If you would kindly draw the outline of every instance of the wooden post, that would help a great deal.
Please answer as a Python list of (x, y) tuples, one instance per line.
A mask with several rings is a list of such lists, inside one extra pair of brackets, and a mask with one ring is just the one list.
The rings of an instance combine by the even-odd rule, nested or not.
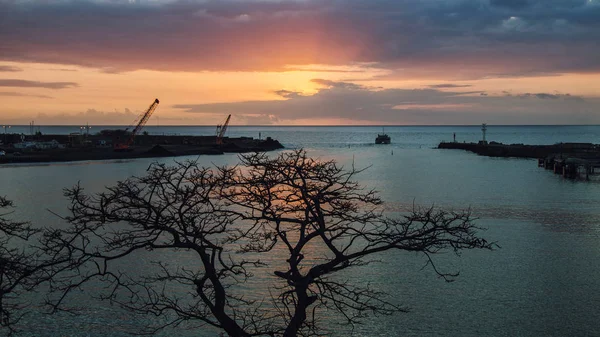
[(587, 164), (585, 168), (586, 172), (586, 180), (589, 180), (590, 167), (589, 163), (588, 166)]

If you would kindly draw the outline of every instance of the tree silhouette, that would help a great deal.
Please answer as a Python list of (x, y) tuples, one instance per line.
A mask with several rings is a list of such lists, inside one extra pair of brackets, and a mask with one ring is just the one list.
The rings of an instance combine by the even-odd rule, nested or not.
[(5, 328), (11, 333), (16, 331), (15, 327), (32, 303), (25, 298), (26, 293), (34, 291), (42, 284), (46, 284), (52, 287), (55, 279), (60, 279), (59, 275), (70, 270), (77, 269), (81, 264), (77, 261), (73, 261), (65, 247), (52, 247), (50, 251), (43, 244), (45, 236), (51, 236), (54, 231), (46, 229), (36, 228), (27, 222), (10, 220), (9, 216), (12, 212), (13, 202), (0, 195), (0, 327)]
[[(68, 250), (70, 260), (78, 263), (77, 273), (53, 279), (52, 289), (58, 296), (50, 297), (52, 308), (58, 310), (68, 301), (70, 292), (85, 286), (89, 282), (103, 282), (105, 291), (97, 296), (135, 312), (160, 316), (166, 320), (149, 328), (149, 332), (185, 322), (194, 322), (199, 326), (212, 326), (230, 336), (311, 336), (325, 334), (318, 316), (325, 310), (337, 311), (348, 323), (355, 324), (368, 315), (389, 315), (404, 310), (377, 289), (355, 283), (338, 275), (341, 270), (358, 270), (379, 256), (397, 251), (410, 251), (424, 254), (436, 273), (450, 282), (457, 274), (440, 271), (434, 262), (434, 254), (442, 250), (449, 250), (459, 254), (462, 250), (476, 248), (491, 249), (494, 245), (478, 237), (469, 212), (455, 213), (432, 209), (415, 210), (399, 218), (390, 218), (382, 210), (382, 201), (375, 191), (364, 189), (354, 178), (362, 170), (344, 170), (334, 162), (311, 159), (302, 149), (271, 158), (264, 154), (241, 154), (241, 164), (233, 167), (202, 168), (195, 161), (173, 165), (153, 164), (146, 175), (120, 182), (100, 194), (87, 195), (79, 185), (67, 190), (66, 195), (70, 200), (68, 228), (45, 236), (44, 246), (47, 253), (59, 256)], [(147, 274), (130, 273), (118, 263), (122, 260), (155, 253), (162, 258)], [(256, 273), (269, 273), (273, 284), (269, 295), (259, 299), (249, 297), (247, 292)], [(166, 262), (163, 258), (182, 254), (194, 257), (191, 262), (181, 265)]]
[(381, 211), (382, 201), (374, 190), (365, 190), (353, 177), (362, 171), (353, 169), (345, 171), (333, 161), (319, 161), (308, 157), (304, 151), (296, 151), (271, 159), (264, 154), (255, 154), (242, 157), (242, 165), (247, 170), (238, 170), (233, 179), (233, 187), (221, 194), (236, 207), (234, 213), (260, 227), (264, 236), (282, 244), (286, 248), (285, 269), (273, 271), (283, 282), (278, 298), (286, 324), (283, 336), (318, 335), (317, 315), (320, 307), (338, 311), (352, 324), (357, 323), (367, 313), (388, 315), (403, 310), (386, 300), (387, 295), (370, 288), (332, 277), (336, 272), (370, 263), (377, 254), (393, 250), (421, 252), (425, 255), (436, 273), (450, 282), (457, 274), (441, 272), (435, 265), (432, 255), (444, 249), (450, 249), (457, 253), (464, 249), (481, 248), (492, 248), (492, 244), (476, 236), (476, 229), (468, 212), (455, 213), (430, 209), (416, 210), (399, 219), (384, 217)]

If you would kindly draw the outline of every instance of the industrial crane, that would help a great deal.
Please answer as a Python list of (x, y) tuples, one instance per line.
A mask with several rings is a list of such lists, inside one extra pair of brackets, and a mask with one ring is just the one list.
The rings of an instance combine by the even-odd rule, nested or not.
[(222, 145), (223, 143), (223, 137), (227, 129), (231, 116), (231, 114), (229, 114), (225, 121), (222, 125), (217, 125), (216, 134), (217, 135), (216, 142), (217, 145)]
[(120, 143), (115, 143), (114, 148), (115, 151), (130, 151), (130, 146), (134, 143), (134, 138), (141, 130), (145, 125), (152, 114), (156, 109), (159, 103), (159, 99), (155, 99), (154, 101), (143, 115), (141, 115), (139, 121), (131, 133), (130, 137), (128, 138), (126, 142)]

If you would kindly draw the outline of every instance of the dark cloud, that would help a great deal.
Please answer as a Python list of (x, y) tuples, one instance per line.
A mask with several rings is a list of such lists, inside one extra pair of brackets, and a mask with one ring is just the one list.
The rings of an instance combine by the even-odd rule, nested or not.
[(460, 92), (453, 92), (454, 96), (466, 96), (479, 95), (486, 92), (482, 91), (462, 91)]
[(581, 0), (491, 0), (469, 1), (371, 0), (325, 1), (317, 0), (295, 1), (196, 1), (140, 2), (132, 5), (125, 1), (66, 1), (0, 1), (0, 60), (12, 61), (48, 62), (89, 66), (116, 72), (140, 69), (176, 71), (226, 70), (235, 71), (283, 71), (293, 69), (289, 65), (343, 65), (351, 63), (369, 63), (390, 70), (394, 78), (421, 77), (452, 79), (600, 71), (600, 4)]
[(18, 67), (12, 66), (0, 65), (0, 72), (18, 72), (22, 71), (22, 69)]
[[(552, 99), (557, 100), (555, 99), (577, 100), (583, 100), (583, 97), (569, 94), (560, 94), (540, 93), (526, 93), (522, 94), (516, 95), (516, 97), (523, 98), (529, 98), (548, 99)], [(511, 94), (507, 94), (508, 97)]]
[[(284, 124), (300, 120), (332, 120), (358, 123), (366, 121), (373, 123), (412, 124), (472, 124), (475, 120), (498, 124), (539, 124), (541, 120), (549, 124), (595, 124), (600, 123), (600, 116), (596, 113), (600, 100), (596, 98), (577, 99), (570, 94), (519, 94), (512, 96), (491, 94), (475, 90), (468, 95), (463, 92), (444, 91), (436, 89), (381, 89), (347, 86), (342, 82), (332, 82), (336, 85), (324, 87), (312, 96), (294, 96), (284, 100), (175, 105), (174, 108), (190, 113), (201, 114), (221, 114), (234, 112), (260, 116), (270, 116)], [(556, 95), (557, 99), (552, 99), (547, 95)]]
[(363, 89), (364, 87), (360, 85), (354, 83), (346, 82), (339, 82), (330, 80), (322, 79), (312, 79), (311, 82), (316, 83), (323, 86), (331, 88), (337, 88), (354, 90)]
[(452, 84), (447, 83), (443, 84), (440, 84), (430, 85), (427, 87), (436, 89), (451, 88), (459, 88), (470, 87), (473, 85), (466, 85)]
[(560, 95), (544, 93), (537, 93), (533, 94), (529, 93), (524, 93), (526, 94), (519, 95), (519, 97), (526, 97), (524, 98), (535, 97), (541, 99), (556, 99), (560, 98)]
[(302, 93), (298, 92), (291, 91), (285, 90), (278, 90), (273, 92), (275, 93), (275, 94), (282, 97), (287, 98), (292, 98), (302, 96)]
[(58, 89), (62, 89), (74, 87), (78, 87), (78, 84), (73, 82), (44, 82), (24, 80), (14, 79), (0, 79), (0, 87), (12, 87), (35, 88)]
[(0, 96), (15, 97), (34, 97), (39, 98), (52, 99), (53, 97), (45, 95), (30, 94), (15, 92), (0, 92)]

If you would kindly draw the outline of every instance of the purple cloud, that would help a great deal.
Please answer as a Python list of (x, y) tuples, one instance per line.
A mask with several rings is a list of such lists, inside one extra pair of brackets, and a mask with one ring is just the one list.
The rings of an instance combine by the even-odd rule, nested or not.
[(88, 66), (119, 72), (138, 69), (177, 71), (225, 70), (234, 71), (289, 71), (289, 66), (317, 64), (338, 65), (361, 62), (368, 62), (391, 71), (390, 78), (422, 77), (456, 79), (570, 72), (600, 72), (600, 5), (586, 1), (495, 0), (491, 2), (450, 0), (446, 1), (397, 1), (379, 0), (367, 1), (351, 0), (342, 2), (313, 0), (301, 1), (199, 1), (187, 0), (131, 4), (126, 1), (56, 1), (0, 2), (0, 59), (8, 61), (47, 62)]
[(22, 69), (18, 67), (12, 66), (0, 65), (0, 72), (18, 72), (22, 71)]
[(78, 84), (73, 82), (46, 82), (34, 81), (15, 79), (0, 79), (0, 87), (12, 87), (35, 88), (58, 89), (62, 89), (74, 87), (78, 87)]
[(45, 95), (31, 94), (15, 92), (0, 92), (0, 96), (11, 97), (32, 97), (39, 98), (52, 99), (53, 97)]
[(454, 88), (461, 88), (470, 87), (473, 85), (463, 85), (455, 84), (443, 83), (445, 84), (440, 84), (430, 85), (427, 87), (435, 89)]
[[(307, 120), (332, 119), (358, 122), (365, 121), (384, 124), (418, 124), (422, 125), (437, 124), (470, 124), (481, 121), (498, 124), (539, 124), (540, 117), (548, 124), (600, 123), (600, 117), (596, 112), (600, 102), (598, 98), (577, 99), (569, 94), (525, 94), (509, 96), (477, 91), (473, 91), (468, 94), (462, 92), (444, 91), (436, 89), (383, 89), (352, 86), (352, 83), (332, 82), (332, 85), (320, 89), (316, 94), (309, 96), (289, 96), (287, 100), (255, 101), (224, 103), (174, 105), (173, 108), (196, 114), (222, 114), (234, 111), (250, 115), (271, 116), (284, 124), (299, 120)], [(523, 99), (529, 97), (538, 99)]]

